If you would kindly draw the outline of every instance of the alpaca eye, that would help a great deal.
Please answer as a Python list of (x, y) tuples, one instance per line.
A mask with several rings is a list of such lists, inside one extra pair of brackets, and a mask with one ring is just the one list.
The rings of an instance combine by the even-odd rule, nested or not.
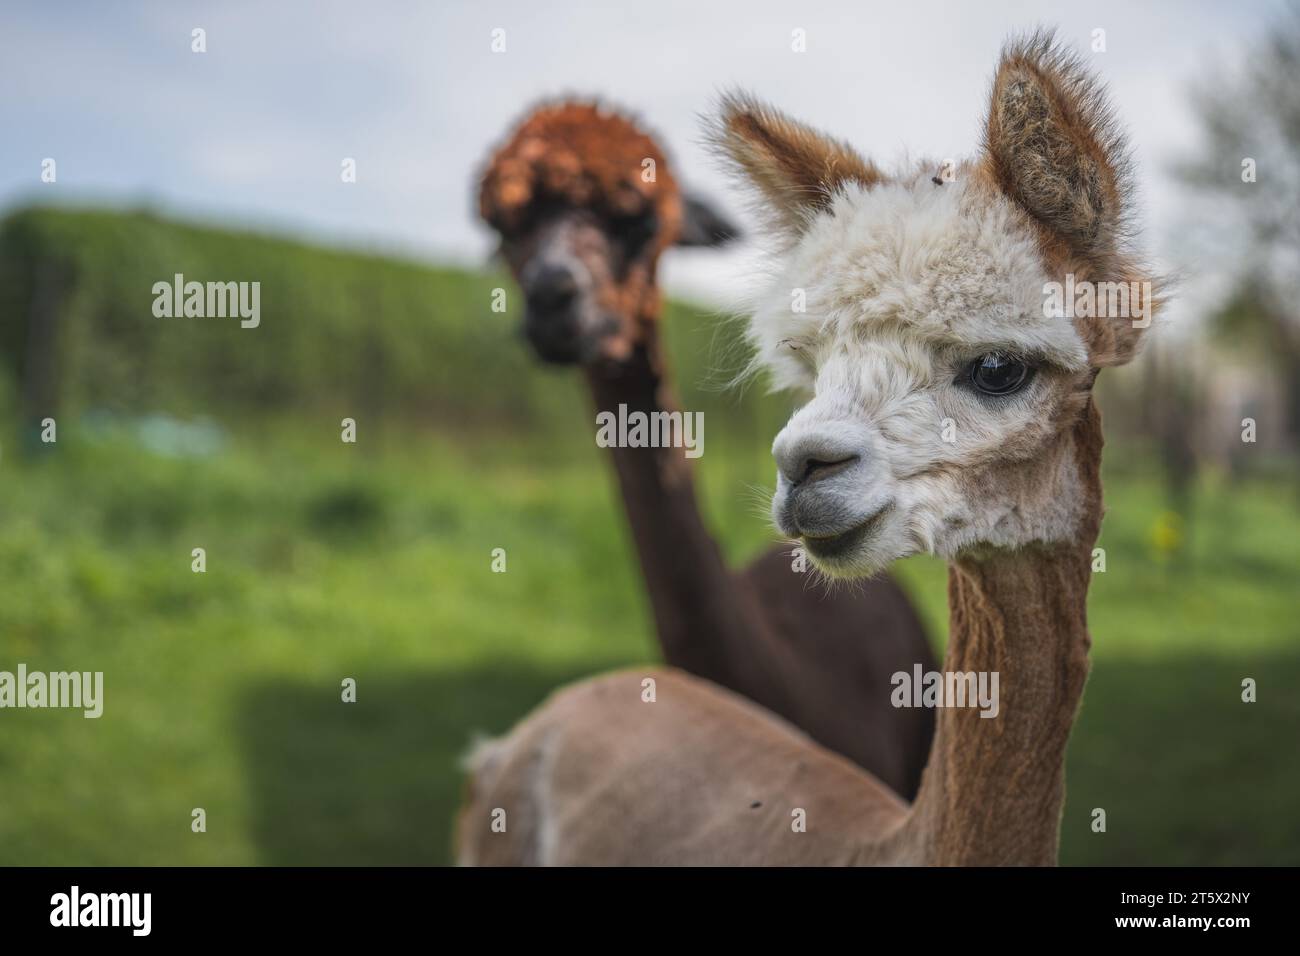
[(645, 213), (618, 218), (613, 221), (611, 230), (613, 234), (621, 237), (631, 251), (637, 251), (653, 237), (658, 228), (658, 219), (652, 211)]
[(969, 368), (969, 378), (977, 390), (984, 394), (995, 396), (1003, 396), (1013, 394), (1023, 388), (1032, 377), (1032, 370), (1025, 364), (1003, 353), (997, 352), (990, 352), (975, 360)]

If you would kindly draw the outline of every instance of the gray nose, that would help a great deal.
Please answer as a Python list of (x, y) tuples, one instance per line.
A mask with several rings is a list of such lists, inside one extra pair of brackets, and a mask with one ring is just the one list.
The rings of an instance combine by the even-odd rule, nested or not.
[(853, 466), (861, 457), (859, 449), (843, 438), (826, 432), (802, 430), (792, 434), (788, 427), (778, 435), (774, 443), (773, 454), (780, 472), (793, 486), (808, 483), (837, 474)]
[(545, 264), (526, 273), (522, 278), (523, 290), (530, 306), (545, 310), (557, 310), (566, 306), (573, 300), (579, 289), (577, 278), (573, 270), (566, 265)]

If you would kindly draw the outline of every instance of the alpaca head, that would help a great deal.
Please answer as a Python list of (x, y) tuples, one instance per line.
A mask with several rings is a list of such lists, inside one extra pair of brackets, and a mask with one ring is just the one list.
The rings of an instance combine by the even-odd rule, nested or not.
[(526, 300), (523, 332), (541, 359), (561, 364), (624, 360), (644, 341), (659, 313), (656, 267), (661, 253), (671, 245), (713, 245), (727, 240), (732, 229), (701, 201), (684, 198), (658, 145), (627, 118), (593, 103), (564, 102), (544, 106), (531, 113), (492, 157), (481, 183), (479, 199), (481, 217), (499, 233), (502, 253)]
[[(782, 533), (801, 538), (818, 567), (835, 577), (871, 574), (895, 558), (926, 551), (948, 558), (1073, 540), (1087, 509), (1099, 507), (1083, 487), (1072, 427), (1088, 404), (1097, 369), (1131, 359), (1153, 302), (1124, 238), (1128, 197), (1126, 149), (1100, 89), (1079, 63), (1042, 34), (1008, 45), (996, 70), (982, 149), (976, 157), (952, 168), (930, 165), (889, 177), (849, 148), (744, 96), (727, 97), (712, 133), (715, 143), (757, 190), (780, 248), (775, 280), (756, 302), (748, 333), (761, 363), (778, 384), (810, 395), (773, 443), (779, 472), (773, 515)], [(1102, 302), (1101, 317), (1055, 314), (1052, 282), (1067, 290), (1122, 281), (1134, 294), (1126, 309)]]

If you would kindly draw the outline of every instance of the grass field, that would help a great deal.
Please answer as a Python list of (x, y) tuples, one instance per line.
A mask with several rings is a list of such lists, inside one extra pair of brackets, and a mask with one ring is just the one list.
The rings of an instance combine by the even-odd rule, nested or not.
[[(473, 733), (501, 731), (569, 678), (656, 656), (635, 566), (604, 460), (579, 421), (568, 438), (362, 430), (356, 446), (339, 442), (336, 416), (299, 416), (289, 422), (240, 427), (217, 455), (173, 459), (148, 451), (125, 425), (89, 431), (65, 424), (54, 452), (25, 461), (7, 435), (0, 460), (0, 668), (103, 670), (106, 713), (97, 721), (69, 711), (5, 711), (0, 717), (0, 864), (287, 864), (448, 862), (450, 821), (461, 785), (456, 760)], [(1292, 489), (1261, 482), (1229, 489), (1208, 481), (1200, 490), (1184, 556), (1169, 560), (1152, 542), (1163, 499), (1139, 453), (1113, 454), (1108, 471), (1107, 572), (1096, 577), (1091, 599), (1094, 669), (1069, 755), (1062, 858), (1066, 864), (1300, 863), (1300, 632), (1295, 597), (1300, 525)], [(768, 540), (749, 488), (766, 482), (770, 470), (759, 423), (714, 435), (700, 466), (709, 511), (734, 560), (742, 560)], [(941, 645), (945, 626), (944, 569), (932, 560), (911, 560), (899, 569)], [(1107, 810), (1107, 833), (1089, 831), (1093, 807)], [(1244, 677), (1258, 681), (1258, 703), (1239, 700)], [(506, 548), (508, 572), (491, 573), (491, 550)], [(357, 703), (339, 702), (344, 677), (357, 680)], [(194, 807), (207, 811), (207, 833), (189, 829)], [(190, 571), (194, 547), (206, 548), (207, 572)]]

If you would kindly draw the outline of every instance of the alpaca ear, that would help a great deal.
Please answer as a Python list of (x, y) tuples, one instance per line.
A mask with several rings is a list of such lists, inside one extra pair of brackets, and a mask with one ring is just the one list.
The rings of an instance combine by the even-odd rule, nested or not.
[(726, 94), (707, 134), (713, 146), (757, 188), (780, 230), (796, 235), (803, 231), (812, 215), (829, 207), (835, 194), (850, 182), (870, 187), (883, 180), (882, 173), (845, 143), (834, 140), (743, 93)]
[(711, 247), (723, 245), (741, 237), (741, 231), (704, 199), (688, 193), (683, 195), (682, 204), (683, 213), (680, 231), (675, 244), (682, 247)]
[(986, 162), (1000, 188), (1075, 254), (1095, 263), (1114, 254), (1122, 231), (1127, 198), (1128, 151), (1101, 88), (1078, 59), (1056, 44), (1051, 34), (1039, 32), (1005, 47), (994, 80), (984, 142)]
[(1139, 290), (1126, 313), (1083, 321), (1079, 326), (1094, 367), (1124, 364), (1132, 358), (1160, 300), (1140, 278), (1141, 268), (1125, 248), (1126, 222), (1130, 200), (1128, 149), (1103, 90), (1078, 57), (1061, 48), (1050, 33), (1039, 32), (1005, 47), (994, 80), (984, 142), (984, 163), (995, 184), (1042, 227), (1051, 244), (1065, 251), (1070, 270), (1082, 270), (1075, 280), (1124, 284)]

